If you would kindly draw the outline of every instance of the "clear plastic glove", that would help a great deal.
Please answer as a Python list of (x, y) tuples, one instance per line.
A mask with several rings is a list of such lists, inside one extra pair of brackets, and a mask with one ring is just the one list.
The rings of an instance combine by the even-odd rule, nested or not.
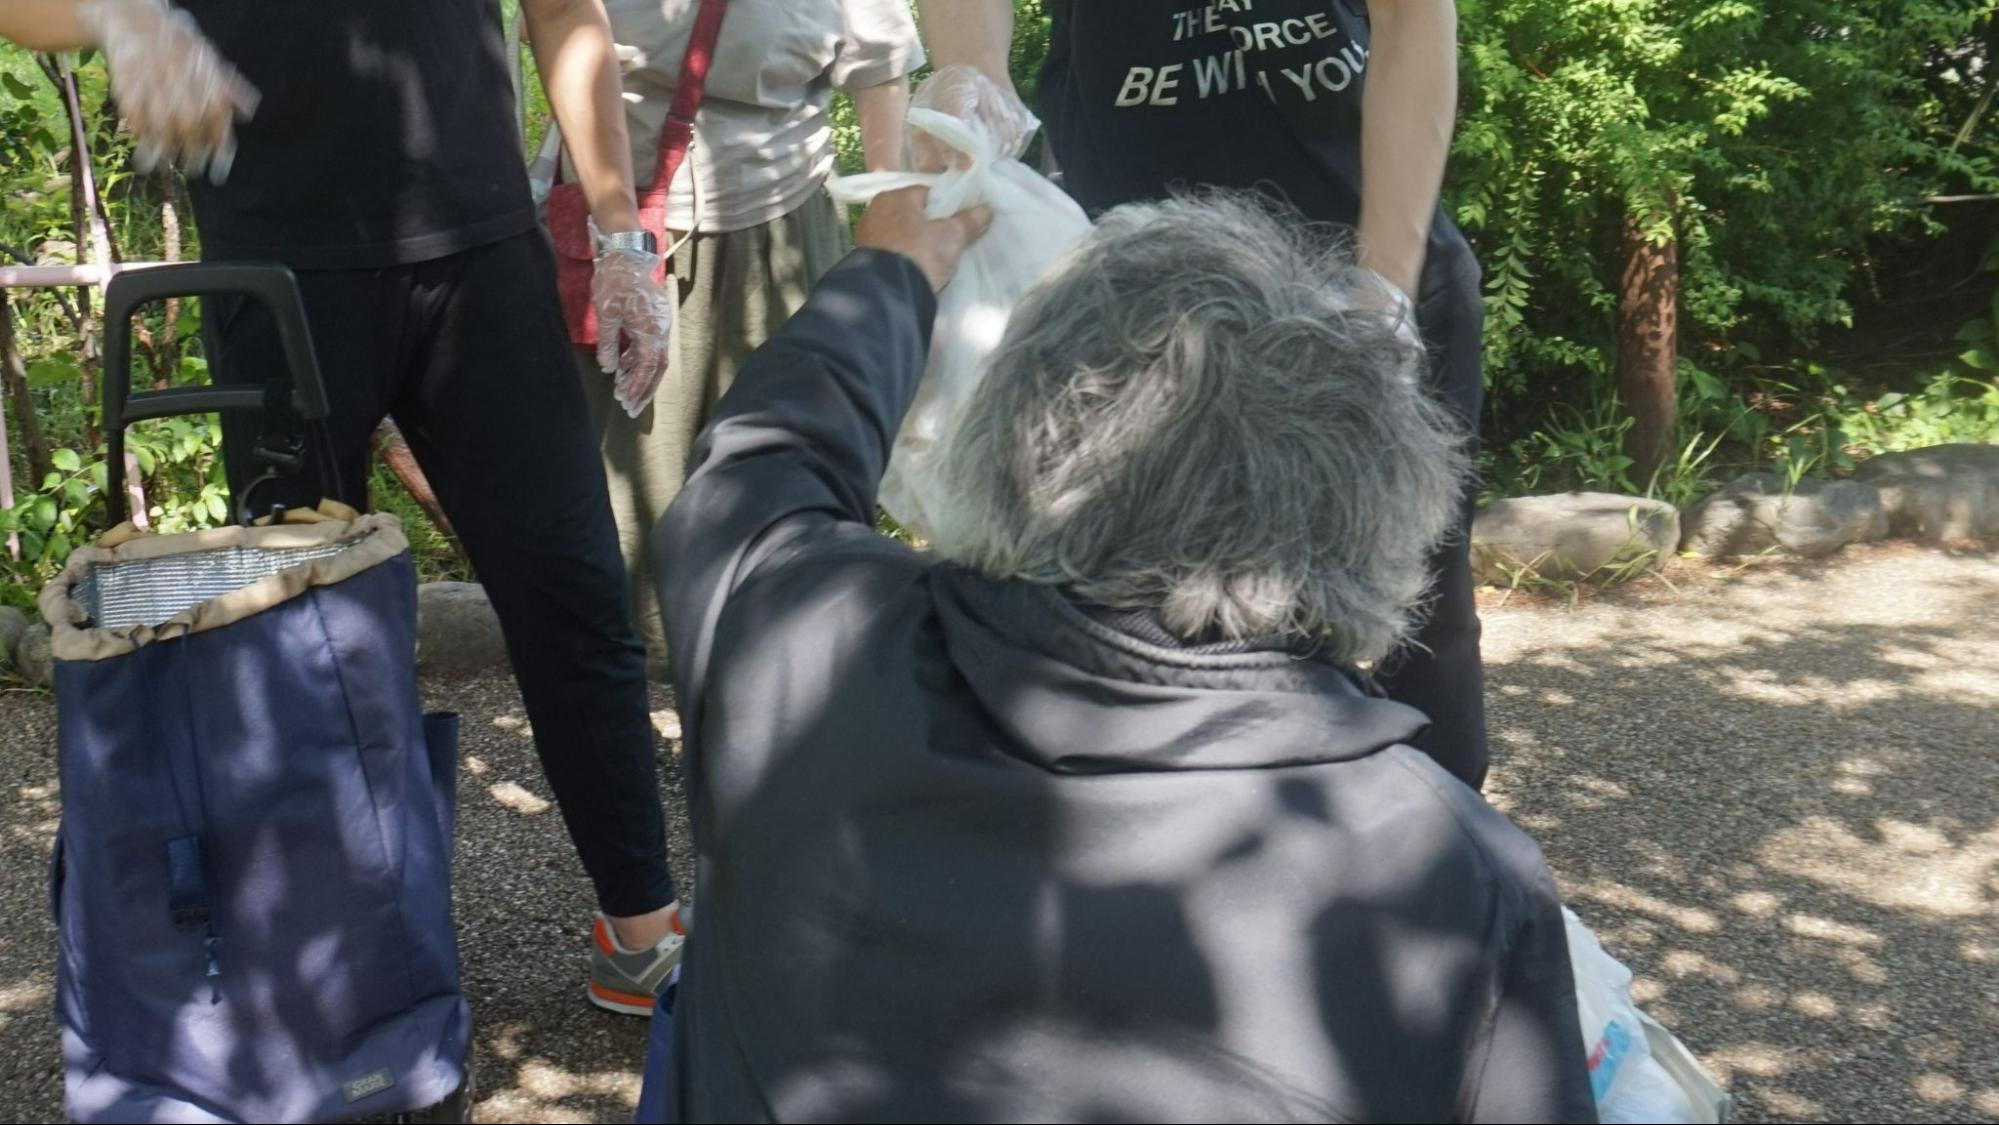
[(1414, 301), (1401, 287), (1373, 269), (1362, 267), (1359, 272), (1361, 281), (1353, 293), (1355, 307), (1373, 310), (1393, 319), (1396, 336), (1404, 343), (1419, 349), (1423, 347)]
[(205, 173), (218, 185), (226, 179), (236, 154), (234, 123), (251, 118), (259, 100), (258, 92), (217, 52), (191, 16), (161, 0), (84, 0), (76, 6), (77, 17), (102, 49), (110, 71), (112, 91), (138, 144), (133, 161), (140, 171), (149, 171), (164, 158), (178, 162), (188, 177)]
[[(972, 123), (986, 131), (994, 141), (1001, 158), (1019, 158), (1041, 123), (1015, 94), (1002, 88), (978, 68), (955, 63), (938, 70), (918, 85), (910, 107), (931, 110)], [(965, 155), (919, 132), (911, 137), (910, 168), (934, 173), (964, 162)]]
[[(676, 303), (658, 277), (663, 261), (660, 255), (613, 248), (597, 255), (592, 281), (593, 305), (597, 320), (597, 359), (602, 370), (615, 376), (614, 396), (630, 417), (637, 418), (650, 403), (668, 367)], [(594, 222), (589, 225), (593, 241), (597, 233)]]

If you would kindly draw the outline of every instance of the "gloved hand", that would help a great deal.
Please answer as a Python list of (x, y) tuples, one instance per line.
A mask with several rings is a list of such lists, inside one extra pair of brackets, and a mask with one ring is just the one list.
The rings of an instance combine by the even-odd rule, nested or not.
[[(615, 376), (614, 396), (630, 417), (637, 418), (648, 406), (671, 361), (670, 343), (677, 303), (656, 276), (662, 265), (662, 256), (635, 250), (612, 248), (597, 254), (592, 281), (592, 301), (597, 320), (597, 359), (602, 370)], [(594, 244), (598, 233), (593, 220), (588, 226)]]
[(226, 179), (235, 156), (234, 122), (251, 118), (259, 99), (258, 92), (214, 49), (191, 16), (161, 0), (81, 0), (76, 9), (77, 18), (92, 35), (107, 60), (114, 95), (138, 143), (133, 160), (140, 171), (150, 171), (163, 158), (179, 161), (186, 176), (206, 173), (218, 185)]
[(929, 188), (912, 187), (877, 195), (853, 230), (856, 247), (889, 251), (910, 259), (925, 274), (934, 291), (941, 291), (953, 276), (967, 247), (985, 233), (992, 220), (991, 207), (980, 206), (937, 221), (930, 218), (926, 210), (929, 199)]
[(1423, 347), (1415, 304), (1409, 294), (1382, 274), (1363, 265), (1358, 271), (1359, 282), (1353, 293), (1355, 307), (1371, 310), (1393, 319), (1395, 335), (1404, 343), (1418, 349)]
[[(998, 153), (1005, 158), (1019, 158), (1041, 123), (1015, 94), (1001, 87), (978, 68), (955, 63), (936, 71), (921, 83), (912, 98), (911, 107), (929, 109), (979, 125), (994, 139)], [(962, 154), (919, 132), (913, 134), (909, 165), (916, 171), (939, 172), (965, 159)]]

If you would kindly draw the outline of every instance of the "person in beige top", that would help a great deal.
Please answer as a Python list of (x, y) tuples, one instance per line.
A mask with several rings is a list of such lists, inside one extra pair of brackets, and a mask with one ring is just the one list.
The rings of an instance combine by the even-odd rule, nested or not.
[[(907, 0), (730, 0), (709, 71), (692, 147), (670, 190), (668, 224), (674, 245), (670, 265), (680, 301), (667, 372), (650, 406), (632, 419), (614, 399), (612, 382), (591, 350), (578, 351), (578, 368), (597, 422), (638, 625), (647, 642), (654, 678), (665, 678), (666, 651), (647, 536), (679, 490), (689, 447), (742, 362), (803, 303), (814, 283), (842, 257), (850, 242), (846, 219), (822, 188), (836, 161), (831, 105), (836, 89), (853, 96), (869, 170), (900, 168), (908, 76), (926, 61)], [(634, 169), (646, 190), (699, 0), (605, 0), (622, 65)], [(542, 180), (567, 163), (557, 159), (560, 136), (552, 134), (536, 163)]]

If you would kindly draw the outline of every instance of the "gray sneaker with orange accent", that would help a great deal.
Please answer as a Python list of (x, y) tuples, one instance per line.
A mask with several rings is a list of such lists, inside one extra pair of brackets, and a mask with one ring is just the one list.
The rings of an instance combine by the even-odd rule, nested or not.
[(594, 922), (588, 1000), (603, 1009), (624, 1014), (650, 1017), (658, 993), (682, 959), (685, 940), (676, 914), (674, 929), (652, 947), (637, 951), (627, 950), (619, 942), (607, 918), (599, 913)]

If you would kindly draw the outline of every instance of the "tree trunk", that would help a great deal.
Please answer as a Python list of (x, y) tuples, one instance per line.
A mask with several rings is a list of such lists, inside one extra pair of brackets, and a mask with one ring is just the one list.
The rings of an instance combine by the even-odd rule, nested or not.
[[(150, 342), (149, 355), (153, 370), (154, 389), (165, 389), (170, 386), (179, 363), (178, 319), (181, 311), (180, 298), (169, 298), (165, 300), (162, 333)], [(163, 233), (163, 261), (170, 263), (180, 263), (182, 252), (182, 234), (177, 202), (176, 178), (170, 169), (162, 169), (155, 180), (163, 192), (160, 204)]]
[[(0, 407), (0, 508), (11, 509), (17, 504), (6, 433), (6, 417), (11, 412), (16, 418), (23, 442), (30, 490), (38, 488), (52, 468), (49, 448), (36, 413), (27, 379), (25, 362), (14, 335), (12, 309), (5, 290), (0, 288), (0, 386), (4, 393)], [(9, 534), (0, 545), (0, 551), (16, 560), (21, 556), (18, 534)]]
[[(102, 444), (102, 435), (95, 408), (99, 397), (98, 371), (98, 344), (92, 287), (82, 285), (77, 291), (78, 366), (80, 373), (80, 396), (84, 409), (86, 447), (95, 449)], [(87, 206), (84, 200), (83, 181), (73, 147), (72, 156), (71, 209), (76, 248), (76, 264), (85, 265), (89, 253), (90, 237)]]
[(1676, 376), (1679, 281), (1678, 248), (1675, 237), (1657, 243), (1648, 239), (1636, 217), (1626, 212), (1621, 247), (1622, 266), (1618, 326), (1618, 377), (1622, 400), (1635, 422), (1627, 436), (1626, 453), (1634, 461), (1632, 480), (1642, 485), (1671, 460), (1676, 442)]
[[(95, 264), (101, 272), (112, 260), (111, 236), (97, 196), (85, 118), (75, 74), (61, 58), (55, 68), (57, 86), (63, 99), (71, 133), (71, 207), (78, 265)], [(79, 288), (81, 348), (80, 352), (81, 396), (85, 409), (85, 443), (93, 450), (103, 445), (102, 429), (93, 408), (98, 400), (99, 349), (92, 316), (92, 296), (90, 287)]]
[(25, 361), (16, 341), (11, 303), (4, 291), (0, 291), (0, 382), (4, 382), (8, 409), (14, 417), (21, 436), (28, 473), (26, 487), (37, 490), (52, 470), (51, 451), (37, 415), (27, 376)]

